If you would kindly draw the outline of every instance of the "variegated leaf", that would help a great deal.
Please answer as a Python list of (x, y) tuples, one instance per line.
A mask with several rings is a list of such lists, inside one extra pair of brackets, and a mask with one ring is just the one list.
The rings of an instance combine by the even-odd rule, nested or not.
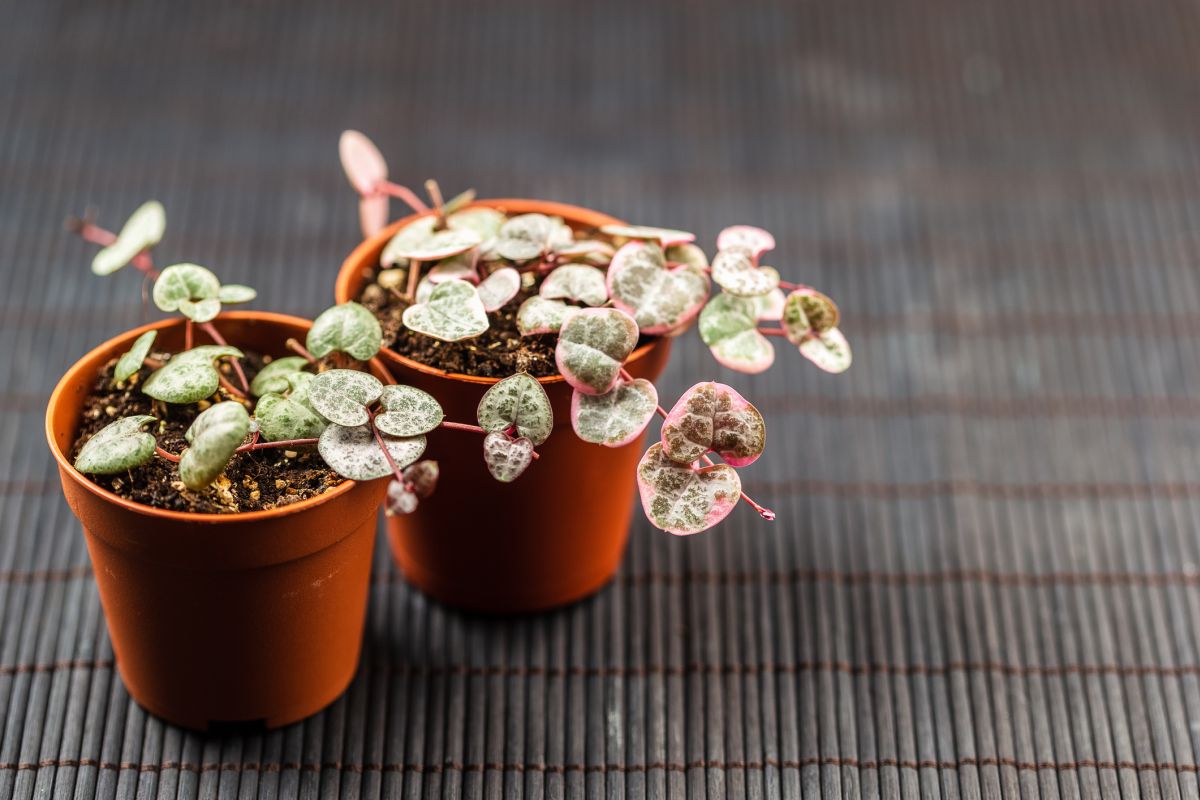
[(781, 318), (782, 326), (789, 341), (798, 345), (814, 334), (821, 333), (837, 327), (840, 320), (840, 313), (835, 303), (827, 295), (807, 287), (793, 291), (786, 297)]
[(426, 275), (429, 281), (434, 284), (453, 279), (465, 280), (473, 284), (479, 284), (479, 276), (472, 264), (470, 254), (460, 254), (440, 262), (430, 269)]
[(294, 396), (288, 397), (275, 393), (267, 393), (262, 395), (255, 407), (254, 415), (263, 438), (268, 441), (283, 441), (319, 437), (329, 423), (306, 404)]
[(157, 444), (155, 436), (145, 430), (146, 426), (157, 421), (153, 416), (139, 415), (118, 419), (98, 431), (82, 446), (73, 464), (80, 473), (104, 475), (121, 473), (147, 462), (154, 456)]
[(779, 273), (772, 267), (756, 266), (750, 255), (741, 250), (721, 250), (713, 260), (711, 272), (713, 281), (731, 294), (749, 297), (765, 295), (778, 287), (780, 280)]
[(695, 234), (685, 231), (649, 226), (612, 224), (601, 227), (601, 232), (618, 239), (639, 240), (656, 242), (663, 248), (669, 247), (673, 245), (689, 243), (695, 240)]
[(419, 499), (415, 492), (409, 490), (406, 485), (393, 478), (389, 483), (384, 504), (385, 516), (391, 516), (414, 513), (419, 505)]
[(511, 267), (503, 267), (488, 275), (477, 287), (478, 295), (486, 311), (491, 312), (498, 310), (505, 305), (517, 295), (521, 287), (521, 274), (515, 269)]
[(222, 284), (219, 290), (217, 299), (223, 304), (239, 304), (252, 301), (257, 295), (256, 290), (249, 286), (238, 284)]
[(510, 218), (500, 227), (494, 249), (500, 257), (513, 261), (525, 261), (540, 257), (553, 249), (556, 244), (568, 244), (572, 238), (571, 230), (558, 218), (530, 212)]
[(119, 358), (114, 368), (114, 381), (118, 383), (123, 382), (140, 370), (156, 338), (157, 331), (151, 330), (140, 335), (128, 351)]
[(476, 234), (482, 242), (497, 236), (506, 218), (501, 212), (488, 207), (478, 206), (449, 214), (447, 221), (448, 227), (455, 230), (467, 230)]
[(363, 425), (371, 418), (366, 408), (379, 399), (384, 387), (378, 379), (368, 373), (344, 369), (334, 369), (317, 374), (307, 385), (307, 400), (317, 412), (330, 421), (348, 427)]
[(419, 302), (406, 308), (402, 317), (404, 325), (411, 330), (445, 341), (456, 341), (480, 335), (489, 328), (487, 312), (475, 287), (465, 281), (453, 279), (435, 285), (426, 302)]
[(655, 443), (647, 451), (638, 466), (637, 477), (642, 506), (650, 522), (661, 530), (678, 535), (687, 535), (702, 532), (723, 520), (732, 510), (740, 498), (741, 484), (737, 471), (724, 463), (697, 469), (679, 464), (664, 455), (662, 443)]
[(709, 295), (708, 275), (698, 268), (684, 265), (668, 270), (663, 252), (657, 244), (634, 240), (618, 250), (609, 267), (607, 275), (608, 290), (615, 307), (632, 315), (642, 332), (649, 334), (663, 333), (687, 324), (699, 313)]
[(573, 388), (586, 394), (605, 394), (614, 386), (624, 362), (636, 345), (639, 335), (638, 325), (631, 316), (615, 308), (591, 308), (581, 310), (570, 316), (560, 330), (556, 350), (556, 363), (560, 373)]
[(785, 304), (785, 296), (782, 289), (776, 288), (767, 294), (752, 298), (755, 303), (758, 321), (781, 321)]
[(634, 441), (641, 435), (656, 413), (658, 400), (657, 391), (653, 383), (644, 379), (636, 379), (630, 383), (620, 380), (612, 390), (603, 395), (588, 395), (577, 391), (573, 393), (571, 412), (572, 423), (575, 433), (584, 441), (609, 447), (621, 447)]
[(412, 486), (412, 490), (421, 498), (427, 498), (432, 495), (436, 487), (440, 472), (438, 462), (433, 460), (421, 460), (404, 469), (403, 473), (404, 477)]
[(519, 477), (532, 462), (534, 445), (528, 438), (522, 437), (514, 439), (502, 432), (490, 432), (484, 439), (483, 448), (485, 462), (490, 473), (498, 481), (508, 483)]
[(604, 266), (608, 264), (615, 252), (615, 248), (607, 242), (596, 240), (575, 240), (556, 247), (555, 252), (560, 259), (582, 262), (594, 266)]
[(755, 258), (763, 253), (774, 249), (776, 245), (774, 237), (768, 232), (760, 228), (744, 225), (739, 225), (726, 228), (719, 234), (717, 242), (718, 251), (733, 250), (743, 250)]
[[(369, 424), (349, 427), (331, 423), (321, 435), (318, 444), (318, 452), (329, 467), (343, 477), (357, 481), (374, 480), (394, 473)], [(402, 468), (417, 460), (423, 453), (426, 447), (426, 436), (404, 437), (393, 437), (380, 433), (388, 452), (398, 467)]]
[(670, 246), (663, 251), (668, 264), (681, 264), (705, 270), (709, 267), (709, 261), (703, 250), (693, 243), (684, 243)]
[(91, 267), (94, 274), (101, 275), (108, 275), (126, 266), (140, 253), (158, 244), (164, 235), (166, 222), (163, 206), (157, 201), (152, 200), (144, 203), (133, 213), (122, 228), (115, 240), (96, 254)]
[(362, 195), (370, 195), (376, 192), (380, 183), (388, 178), (388, 170), (386, 162), (376, 145), (366, 135), (354, 130), (344, 130), (339, 140), (339, 155), (342, 166), (351, 185)]
[[(209, 270), (199, 265), (188, 263), (179, 263), (164, 268), (154, 283), (152, 296), (156, 306), (164, 312), (184, 311), (180, 304), (189, 304), (187, 309), (207, 314), (212, 311), (212, 302), (197, 310), (195, 303), (207, 300), (216, 302), (216, 311), (219, 312), (220, 306), (218, 298), (221, 286), (218, 278)], [(208, 319), (216, 317), (214, 312)]]
[(566, 264), (556, 268), (547, 275), (539, 289), (540, 296), (547, 299), (563, 299), (583, 303), (588, 306), (602, 306), (609, 300), (605, 273), (596, 267), (580, 264)]
[(426, 216), (417, 219), (399, 230), (387, 244), (381, 254), (380, 263), (385, 267), (393, 265), (401, 259), (424, 261), (436, 261), (462, 253), (479, 245), (483, 240), (477, 233), (467, 228), (449, 228), (437, 231), (438, 219), (434, 216)]
[(699, 321), (700, 336), (719, 363), (732, 369), (751, 374), (760, 373), (771, 366), (775, 357), (774, 347), (757, 329), (757, 298), (745, 298), (723, 293), (711, 299), (700, 314)]
[(528, 335), (558, 332), (567, 318), (579, 309), (558, 300), (548, 300), (537, 294), (526, 299), (518, 309), (516, 321), (521, 335)]
[(852, 361), (852, 355), (850, 347), (844, 336), (838, 328), (832, 328), (818, 334), (813, 334), (799, 343), (800, 353), (825, 372), (840, 373), (848, 369)]
[(662, 440), (665, 456), (681, 464), (691, 464), (710, 451), (716, 451), (730, 466), (739, 467), (751, 464), (762, 454), (766, 439), (765, 421), (757, 409), (731, 387), (715, 382), (701, 382), (687, 390), (669, 413), (662, 426)]
[(214, 405), (204, 410), (196, 417), (184, 435), (190, 446), (182, 453), (178, 466), (180, 478), (187, 487), (194, 490), (206, 487), (221, 474), (236, 450), (242, 443), (250, 428), (250, 418), (244, 406), (235, 401), (226, 401)]
[(553, 412), (547, 393), (538, 380), (527, 373), (521, 372), (508, 377), (491, 386), (482, 397), (477, 410), (477, 416), (480, 426), (491, 432), (505, 431), (514, 426), (518, 435), (530, 439), (534, 445), (540, 445), (548, 438), (553, 430)]
[(243, 358), (243, 353), (236, 348), (224, 345), (202, 345), (174, 355), (166, 364), (151, 374), (142, 386), (142, 392), (151, 397), (171, 404), (190, 404), (211, 396), (219, 386), (220, 376), (214, 364), (220, 358)]
[(360, 361), (365, 361), (375, 356), (382, 345), (382, 329), (375, 315), (357, 302), (347, 302), (332, 307), (321, 313), (314, 321), (306, 337), (306, 347), (315, 358), (322, 358), (336, 351), (343, 352)]
[(443, 411), (437, 400), (430, 394), (414, 387), (405, 385), (389, 385), (384, 387), (379, 399), (385, 410), (375, 416), (375, 425), (379, 430), (390, 435), (402, 437), (419, 435), (430, 431), (439, 426), (443, 419)]
[(251, 383), (250, 389), (254, 395), (260, 397), (270, 393), (283, 393), (288, 391), (290, 387), (288, 376), (304, 370), (308, 364), (307, 360), (299, 356), (288, 356), (274, 359), (265, 365), (255, 376)]

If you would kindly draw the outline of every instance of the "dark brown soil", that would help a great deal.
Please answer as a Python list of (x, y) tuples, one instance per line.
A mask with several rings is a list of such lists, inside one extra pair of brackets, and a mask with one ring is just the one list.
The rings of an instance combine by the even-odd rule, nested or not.
[[(316, 496), (344, 480), (327, 467), (313, 448), (295, 452), (272, 448), (235, 454), (222, 477), (205, 489), (197, 491), (187, 489), (180, 480), (176, 464), (157, 456), (147, 463), (124, 474), (88, 477), (101, 486), (126, 499), (160, 509), (202, 513), (229, 513), (271, 509)], [(85, 405), (80, 434), (71, 452), (72, 459), (86, 440), (106, 425), (122, 417), (141, 414), (150, 414), (165, 422), (165, 429), (157, 435), (159, 447), (178, 455), (187, 447), (184, 432), (208, 403), (185, 406), (162, 404), (143, 394), (138, 387), (153, 371), (145, 367), (122, 388), (114, 388), (111, 379), (115, 358), (97, 375), (92, 394)], [(249, 354), (242, 362), (248, 378), (252, 379), (264, 362), (256, 354)], [(221, 389), (213, 401), (237, 399)], [(231, 381), (236, 385), (237, 379), (227, 365), (222, 365)]]

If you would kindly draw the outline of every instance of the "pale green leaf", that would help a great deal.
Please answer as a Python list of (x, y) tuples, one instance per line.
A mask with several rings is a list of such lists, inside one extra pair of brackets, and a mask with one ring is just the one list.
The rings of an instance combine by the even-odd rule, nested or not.
[(156, 338), (157, 331), (151, 330), (140, 335), (135, 341), (130, 349), (119, 358), (114, 368), (114, 381), (118, 383), (123, 382), (140, 370)]
[(214, 364), (216, 360), (229, 357), (241, 358), (244, 354), (236, 348), (222, 345), (202, 345), (175, 355), (162, 367), (151, 374), (142, 386), (142, 391), (149, 396), (173, 404), (189, 404), (211, 396), (218, 388), (220, 376)]
[(103, 475), (120, 473), (147, 462), (153, 457), (157, 445), (155, 436), (144, 430), (147, 424), (157, 422), (153, 416), (139, 415), (119, 419), (106, 426), (92, 436), (82, 447), (74, 463), (75, 468), (82, 473)]
[(227, 401), (213, 405), (199, 414), (184, 435), (190, 445), (181, 455), (178, 467), (181, 480), (189, 489), (200, 489), (208, 485), (222, 473), (237, 448), (241, 445), (250, 427), (250, 418), (245, 408), (239, 402)]
[(605, 304), (609, 299), (605, 273), (596, 267), (580, 264), (565, 264), (554, 269), (543, 281), (539, 290), (540, 296), (547, 299), (563, 299), (583, 303), (589, 306), (600, 306)]
[(360, 361), (365, 361), (375, 356), (382, 345), (382, 330), (379, 322), (372, 312), (356, 302), (348, 302), (328, 308), (316, 318), (306, 337), (306, 348), (317, 358), (322, 358), (336, 351), (344, 352)]
[(602, 395), (589, 395), (577, 391), (573, 393), (571, 412), (574, 431), (584, 441), (609, 447), (621, 447), (637, 439), (642, 433), (656, 414), (658, 399), (657, 389), (649, 380), (636, 379), (631, 382), (619, 381), (611, 391)]
[(570, 316), (561, 329), (556, 347), (556, 363), (561, 374), (574, 389), (587, 394), (605, 394), (614, 386), (624, 362), (636, 345), (639, 335), (638, 326), (632, 317), (624, 312), (613, 308), (594, 308), (582, 310)]
[(294, 398), (274, 393), (265, 393), (259, 400), (255, 408), (254, 415), (259, 424), (262, 437), (268, 441), (281, 441), (319, 437), (329, 423), (304, 403)]
[(351, 427), (365, 424), (371, 418), (366, 408), (379, 399), (384, 385), (376, 378), (368, 373), (344, 369), (334, 369), (320, 373), (307, 383), (307, 400), (315, 410), (327, 419), (339, 425)]
[(157, 201), (151, 200), (141, 205), (130, 217), (122, 228), (115, 241), (98, 252), (92, 262), (92, 273), (99, 275), (108, 275), (127, 265), (141, 252), (158, 244), (164, 235), (166, 223), (164, 207)]
[(214, 274), (204, 267), (189, 263), (181, 263), (165, 267), (154, 283), (152, 296), (157, 307), (162, 311), (171, 312), (178, 310), (182, 301), (217, 300), (220, 290), (220, 282)]
[(246, 303), (256, 298), (257, 294), (255, 289), (249, 286), (238, 284), (223, 284), (220, 288), (218, 294), (218, 298), (221, 303), (230, 304), (235, 304)]
[(260, 397), (270, 393), (282, 393), (287, 392), (290, 386), (288, 378), (289, 374), (302, 371), (309, 365), (305, 358), (298, 356), (289, 356), (274, 359), (263, 367), (255, 376), (251, 383), (250, 389), (253, 394)]

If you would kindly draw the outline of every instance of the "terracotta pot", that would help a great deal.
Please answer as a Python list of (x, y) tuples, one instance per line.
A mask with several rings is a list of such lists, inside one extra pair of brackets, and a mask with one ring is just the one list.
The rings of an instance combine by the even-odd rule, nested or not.
[[(572, 430), (569, 413), (572, 390), (560, 376), (540, 378), (554, 406), (555, 432), (538, 450), (542, 457), (511, 485), (493, 480), (484, 465), (479, 435), (443, 429), (430, 435), (427, 456), (439, 461), (441, 472), (436, 492), (412, 514), (388, 519), (389, 542), (397, 563), (409, 581), (438, 600), (467, 609), (491, 613), (525, 612), (561, 605), (589, 595), (606, 583), (616, 571), (625, 545), (635, 497), (635, 468), (645, 448), (641, 439), (622, 448), (606, 448), (581, 441)], [(416, 386), (438, 397), (449, 420), (475, 424), (478, 402), (494, 379), (448, 373), (384, 349), (379, 355), (399, 383)], [(399, 220), (358, 247), (342, 265), (335, 288), (338, 303), (356, 299), (378, 262), (381, 250), (397, 229), (416, 217)], [(478, 202), (514, 213), (541, 213), (560, 216), (575, 228), (584, 229), (619, 222), (611, 217), (571, 205), (519, 199), (498, 199)], [(657, 379), (668, 361), (671, 339), (662, 337), (635, 350), (626, 367), (636, 377)]]
[[(202, 730), (225, 722), (261, 722), (270, 728), (299, 720), (322, 709), (343, 692), (356, 671), (361, 644), (378, 507), (386, 490), (386, 480), (342, 484), (317, 497), (274, 510), (222, 515), (165, 511), (128, 501), (98, 486), (73, 468), (68, 454), (78, 432), (83, 405), (98, 371), (146, 330), (158, 329), (157, 345), (173, 350), (182, 347), (183, 325), (179, 319), (153, 323), (113, 338), (79, 360), (63, 377), (50, 398), (45, 424), (50, 448), (58, 464), (66, 500), (82, 524), (121, 675), (132, 697), (149, 711), (179, 725)], [(288, 336), (303, 339), (310, 323), (299, 318), (258, 312), (234, 312), (221, 315), (216, 326), (231, 344), (278, 356)], [(390, 381), (381, 363), (373, 361), (372, 372)], [(209, 341), (198, 330), (197, 344)]]

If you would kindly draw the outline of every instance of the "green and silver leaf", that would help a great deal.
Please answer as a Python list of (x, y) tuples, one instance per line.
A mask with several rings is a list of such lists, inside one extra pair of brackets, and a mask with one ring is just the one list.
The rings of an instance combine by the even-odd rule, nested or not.
[(346, 302), (327, 309), (316, 318), (306, 337), (306, 347), (314, 357), (322, 358), (336, 351), (346, 353), (356, 360), (365, 361), (375, 356), (382, 345), (382, 329), (375, 315), (357, 302)]
[(518, 329), (522, 335), (530, 335), (548, 333), (557, 333), (567, 318), (580, 309), (559, 300), (549, 300), (537, 294), (526, 299), (518, 309), (516, 320)]
[(140, 253), (158, 244), (164, 235), (166, 223), (165, 212), (160, 202), (152, 200), (144, 203), (130, 216), (115, 240), (96, 254), (91, 265), (92, 272), (97, 275), (108, 275), (126, 266)]
[(603, 306), (609, 299), (605, 273), (596, 267), (580, 264), (566, 264), (556, 268), (547, 275), (539, 289), (540, 296), (549, 300), (560, 299), (584, 303), (588, 306)]
[(574, 432), (584, 441), (609, 447), (620, 447), (636, 440), (643, 432), (656, 414), (658, 399), (657, 391), (653, 383), (644, 379), (636, 379), (631, 382), (619, 381), (611, 391), (602, 395), (588, 395), (577, 391), (573, 393), (571, 415)]
[(236, 348), (225, 345), (202, 345), (174, 355), (166, 364), (151, 374), (142, 385), (142, 392), (151, 397), (171, 404), (190, 404), (211, 396), (219, 387), (220, 375), (213, 362), (223, 358), (242, 358), (244, 354)]
[[(190, 263), (179, 263), (164, 268), (154, 283), (152, 294), (155, 305), (161, 310), (167, 312), (180, 311), (186, 315), (197, 314), (206, 315), (211, 312), (215, 302), (217, 313), (220, 309), (219, 295), (221, 287), (219, 279), (208, 269), (199, 265)], [(213, 314), (205, 319), (197, 319), (192, 316), (188, 317), (198, 322), (207, 321), (217, 314)], [(214, 301), (200, 306), (200, 302), (205, 300)]]
[(119, 358), (114, 368), (114, 382), (119, 383), (125, 381), (140, 370), (156, 338), (157, 331), (151, 330), (140, 335), (135, 341), (129, 350)]
[(520, 476), (528, 467), (533, 459), (534, 445), (528, 438), (522, 437), (513, 439), (503, 432), (491, 432), (485, 437), (483, 445), (485, 463), (492, 476), (498, 481), (506, 483), (511, 482)]
[(774, 347), (766, 337), (757, 330), (759, 298), (750, 298), (723, 293), (711, 299), (700, 314), (698, 327), (701, 338), (709, 347), (717, 361), (727, 367), (749, 374), (761, 373), (772, 365), (775, 357)]
[(477, 410), (477, 415), (480, 426), (491, 432), (505, 431), (514, 425), (519, 435), (529, 439), (535, 445), (541, 445), (553, 431), (553, 412), (548, 395), (539, 381), (523, 371), (508, 377), (491, 386), (482, 397)]
[(405, 326), (411, 330), (445, 341), (457, 341), (478, 336), (487, 330), (489, 326), (486, 309), (475, 287), (464, 280), (452, 279), (435, 285), (426, 302), (415, 303), (404, 310), (402, 319)]
[(616, 308), (591, 308), (581, 310), (570, 316), (560, 330), (556, 348), (556, 364), (561, 374), (574, 389), (587, 394), (605, 394), (614, 386), (624, 362), (636, 345), (639, 335), (638, 326), (631, 316)]
[(194, 490), (206, 487), (222, 473), (236, 450), (242, 443), (250, 429), (250, 418), (244, 406), (235, 401), (227, 401), (213, 405), (199, 414), (185, 433), (185, 437), (190, 445), (181, 455), (178, 467), (181, 480), (189, 488)]
[(425, 391), (406, 385), (389, 385), (384, 387), (379, 399), (385, 410), (375, 416), (375, 425), (380, 431), (394, 436), (405, 437), (423, 434), (439, 426), (444, 417), (443, 410), (435, 398)]
[(146, 426), (157, 421), (153, 416), (137, 415), (116, 420), (95, 433), (81, 448), (73, 464), (80, 473), (102, 475), (121, 473), (147, 462), (154, 456), (157, 443), (154, 435), (144, 430)]
[[(358, 481), (371, 480), (392, 475), (392, 469), (372, 430), (369, 425), (347, 426), (330, 424), (321, 435), (318, 444), (318, 452), (329, 467), (345, 478)], [(426, 436), (404, 437), (393, 437), (380, 433), (388, 452), (398, 467), (402, 468), (416, 461), (423, 453), (426, 447)]]
[(376, 378), (368, 373), (344, 369), (334, 369), (320, 373), (307, 383), (307, 400), (317, 412), (333, 423), (350, 427), (364, 425), (371, 418), (366, 408), (379, 399), (384, 385)]
[(403, 259), (421, 261), (437, 261), (467, 251), (481, 244), (484, 238), (468, 227), (437, 229), (438, 219), (432, 215), (419, 218), (398, 231), (381, 252), (380, 264), (386, 267), (394, 265)]
[(304, 371), (308, 364), (305, 358), (298, 356), (288, 356), (274, 359), (263, 367), (255, 376), (250, 385), (251, 392), (256, 396), (261, 397), (271, 393), (285, 393), (290, 389), (289, 375)]
[(297, 439), (316, 438), (322, 433), (329, 423), (304, 402), (295, 397), (274, 393), (265, 393), (256, 404), (254, 415), (259, 424), (260, 432), (263, 438), (268, 441), (283, 441)]

